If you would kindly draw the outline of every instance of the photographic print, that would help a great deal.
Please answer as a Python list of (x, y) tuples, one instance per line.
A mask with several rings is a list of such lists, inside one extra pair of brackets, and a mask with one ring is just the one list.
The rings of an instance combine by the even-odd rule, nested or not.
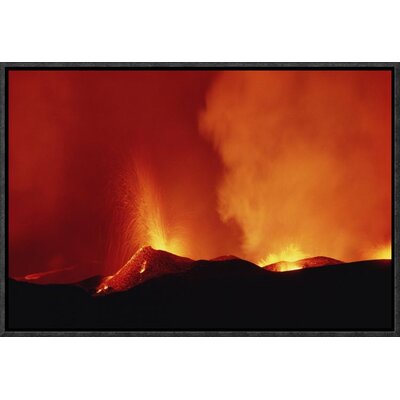
[(255, 332), (389, 332), (394, 330), (393, 208), (394, 204), (394, 67), (274, 66), (221, 66), (209, 64), (180, 66), (82, 67), (10, 66), (5, 69), (6, 213), (5, 330), (16, 332), (157, 332), (172, 333)]

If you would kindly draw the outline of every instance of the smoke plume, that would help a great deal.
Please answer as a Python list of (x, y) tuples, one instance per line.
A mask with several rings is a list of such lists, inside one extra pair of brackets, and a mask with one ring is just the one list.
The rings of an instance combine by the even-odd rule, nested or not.
[(228, 71), (221, 74), (208, 94), (205, 109), (200, 118), (200, 126), (204, 136), (212, 142), (224, 165), (224, 174), (218, 188), (218, 211), (223, 221), (233, 221), (240, 227), (242, 234), (242, 250), (247, 259), (273, 262), (282, 257), (326, 255), (348, 261), (368, 257), (374, 247), (391, 243), (391, 118), (390, 71)]

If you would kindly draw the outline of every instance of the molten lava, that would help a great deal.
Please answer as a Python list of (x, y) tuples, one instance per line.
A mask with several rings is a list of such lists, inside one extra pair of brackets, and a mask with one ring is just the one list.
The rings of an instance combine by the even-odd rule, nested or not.
[(343, 262), (329, 257), (318, 256), (316, 257), (312, 257), (294, 261), (282, 261), (276, 262), (272, 264), (263, 266), (263, 268), (269, 271), (278, 272), (284, 272), (301, 269), (320, 267), (331, 265), (343, 264)]
[[(296, 246), (294, 244), (290, 244), (290, 245), (286, 247), (278, 253), (273, 254), (269, 254), (266, 258), (261, 259), (258, 263), (259, 266), (263, 266), (283, 261), (286, 262), (294, 262), (300, 259), (305, 258), (306, 255)], [(293, 264), (293, 269), (297, 269)]]
[(186, 271), (192, 265), (193, 260), (175, 255), (161, 250), (156, 250), (149, 246), (146, 246), (139, 249), (131, 258), (128, 262), (113, 275), (107, 277), (97, 286), (96, 295), (104, 294), (116, 291), (125, 291), (131, 288), (154, 278), (160, 277), (167, 274), (177, 273)]

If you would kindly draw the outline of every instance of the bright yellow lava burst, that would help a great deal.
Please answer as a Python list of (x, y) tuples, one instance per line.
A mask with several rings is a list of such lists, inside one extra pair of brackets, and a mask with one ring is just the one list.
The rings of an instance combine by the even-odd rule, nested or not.
[(177, 239), (172, 237), (168, 237), (168, 236), (160, 218), (159, 220), (151, 221), (148, 227), (147, 236), (148, 237), (147, 244), (151, 246), (154, 249), (166, 251), (176, 254), (182, 254), (183, 250), (181, 242)]
[(374, 248), (373, 250), (370, 258), (373, 259), (391, 259), (392, 257), (392, 249), (391, 244), (386, 244), (388, 245), (379, 246)]
[(284, 264), (279, 267), (279, 272), (285, 272), (289, 271), (302, 269), (303, 267), (299, 264), (295, 262), (289, 262), (285, 264)]
[[(305, 253), (303, 253), (295, 244), (290, 244), (285, 248), (278, 253), (273, 253), (269, 254), (266, 258), (261, 259), (257, 264), (262, 267), (278, 262), (282, 261), (293, 262), (297, 261), (306, 257)], [(290, 269), (300, 269), (301, 267), (296, 268), (294, 264)]]
[(139, 244), (143, 246), (151, 246), (153, 249), (167, 251), (176, 254), (183, 254), (183, 245), (182, 240), (178, 239), (178, 235), (175, 227), (167, 225), (165, 216), (165, 212), (162, 207), (161, 197), (150, 175), (144, 170), (139, 168), (137, 172), (138, 183), (134, 186), (133, 193), (134, 200), (131, 212), (133, 224), (130, 225), (134, 227), (130, 237), (139, 239)]

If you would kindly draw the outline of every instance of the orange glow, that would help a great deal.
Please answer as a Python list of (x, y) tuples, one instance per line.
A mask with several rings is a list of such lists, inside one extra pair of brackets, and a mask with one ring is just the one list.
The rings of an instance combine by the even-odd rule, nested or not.
[[(10, 277), (25, 277), (35, 283), (45, 279), (78, 280), (96, 275), (111, 276), (128, 262), (138, 249), (148, 246), (193, 259), (216, 259), (227, 253), (263, 266), (286, 261), (281, 270), (300, 268), (297, 261), (308, 257), (325, 256), (346, 262), (366, 259), (391, 257), (392, 176), (392, 72), (388, 70), (297, 70), (139, 71), (69, 71), (9, 70), (9, 77), (9, 250)], [(136, 260), (135, 271), (142, 280), (152, 273), (152, 267)], [(71, 265), (77, 266), (67, 273), (51, 272)]]
[[(42, 277), (43, 275), (43, 273), (36, 273), (34, 274), (30, 274), (25, 276), (24, 279), (27, 280), (36, 280)], [(47, 276), (47, 273), (46, 274)]]
[(184, 254), (184, 249), (181, 240), (176, 236), (177, 234), (172, 227), (168, 227), (165, 222), (162, 207), (162, 201), (149, 175), (146, 175), (143, 170), (137, 170), (138, 183), (137, 190), (135, 194), (134, 205), (132, 212), (132, 217), (135, 223), (135, 227), (134, 231), (137, 236), (141, 246), (150, 246), (157, 250), (162, 250), (177, 254)]
[(285, 272), (302, 269), (304, 268), (296, 262), (284, 262), (286, 263), (279, 264), (279, 265), (276, 270), (278, 272)]
[(68, 268), (56, 269), (48, 271), (35, 273), (26, 275), (23, 279), (26, 280), (30, 281), (31, 280), (39, 280), (44, 277), (48, 277), (49, 276), (58, 274), (63, 272), (70, 271), (74, 269), (74, 267), (66, 267)]
[(389, 244), (380, 246), (374, 248), (371, 253), (368, 254), (367, 258), (374, 259), (391, 259), (392, 257), (392, 249), (391, 244)]
[(349, 262), (362, 259), (364, 250), (372, 248), (374, 242), (388, 240), (391, 235), (391, 119), (390, 72), (364, 71), (234, 71), (222, 73), (209, 92), (205, 109), (200, 120), (202, 134), (212, 143), (224, 166), (224, 174), (217, 189), (219, 214), (223, 222), (236, 223), (242, 233), (241, 251), (244, 257), (262, 264), (275, 261), (299, 259), (304, 256), (325, 255)]
[[(279, 268), (284, 271), (302, 268), (296, 261), (319, 254), (331, 256), (348, 261), (360, 258), (360, 249), (369, 248), (374, 237), (390, 236), (390, 117), (389, 74), (342, 72), (275, 72), (225, 72), (221, 74), (207, 94), (206, 107), (199, 117), (200, 131), (213, 145), (223, 164), (223, 176), (213, 189), (218, 195), (217, 209), (222, 224), (235, 224), (242, 233), (241, 242), (229, 252), (263, 266), (284, 261)], [(174, 187), (175, 182), (172, 178), (166, 187), (160, 186), (151, 156), (147, 158), (138, 152), (128, 164), (122, 191), (125, 202), (124, 241), (126, 247), (122, 265), (138, 247), (147, 246), (184, 256), (197, 258), (191, 247), (198, 241), (209, 259), (215, 254), (208, 253), (210, 242), (209, 237), (197, 235), (199, 222), (192, 218), (192, 202), (187, 209), (179, 206), (182, 196), (191, 191), (191, 185)], [(377, 112), (378, 101), (386, 101), (386, 110)], [(372, 225), (368, 223), (371, 215), (375, 215), (378, 222)], [(371, 186), (379, 183), (381, 190), (371, 192)], [(216, 243), (219, 256), (223, 237)], [(217, 225), (202, 221), (211, 230)], [(358, 146), (363, 141), (369, 145)], [(382, 185), (382, 178), (389, 185)], [(384, 130), (386, 135), (377, 135)]]
[[(275, 263), (282, 261), (290, 262), (294, 262), (301, 259), (307, 256), (297, 247), (293, 244), (291, 244), (278, 253), (273, 254), (269, 254), (266, 258), (261, 259), (258, 263), (259, 266), (263, 267), (263, 266)], [(302, 267), (298, 267), (294, 264), (292, 269), (298, 269)]]
[[(173, 224), (168, 225), (162, 197), (157, 189), (154, 179), (149, 171), (144, 164), (137, 160), (131, 166), (131, 170), (126, 174), (124, 182), (121, 187), (121, 196), (123, 200), (124, 219), (121, 224), (120, 228), (123, 236), (121, 240), (122, 245), (120, 257), (126, 261), (131, 257), (135, 250), (140, 251), (144, 246), (149, 246), (156, 250), (163, 250), (175, 254), (181, 255), (185, 254), (185, 249), (181, 237), (179, 236), (177, 227)], [(147, 265), (143, 265), (142, 267), (143, 273)]]

